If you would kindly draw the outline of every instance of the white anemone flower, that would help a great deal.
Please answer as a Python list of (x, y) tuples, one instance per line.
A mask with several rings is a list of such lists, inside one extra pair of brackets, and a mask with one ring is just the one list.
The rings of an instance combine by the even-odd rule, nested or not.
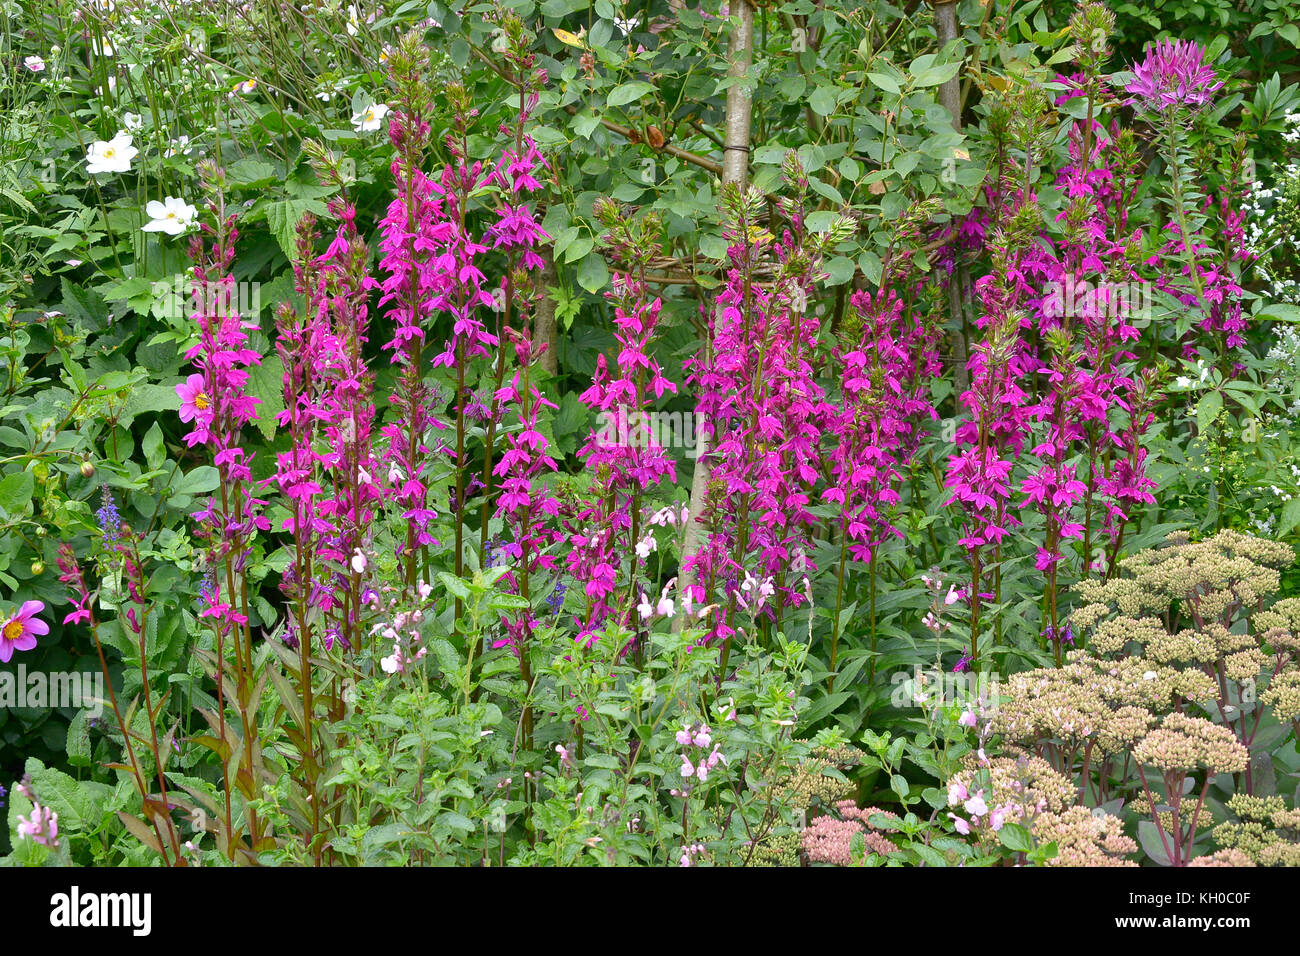
[(352, 117), (352, 123), (357, 132), (371, 132), (380, 129), (383, 119), (389, 111), (389, 107), (383, 103), (372, 105)]
[(178, 155), (189, 155), (192, 150), (190, 136), (182, 134), (177, 140), (172, 141), (170, 145), (163, 150), (162, 154), (164, 158), (170, 158)]
[(131, 161), (138, 154), (138, 150), (132, 146), (132, 136), (124, 131), (119, 131), (111, 141), (98, 141), (91, 144), (87, 151), (87, 170), (90, 174), (126, 172), (130, 170)]
[(180, 198), (166, 196), (163, 202), (151, 201), (146, 205), (146, 211), (152, 220), (141, 228), (145, 232), (162, 232), (172, 236), (180, 235), (193, 225), (198, 215), (197, 209)]

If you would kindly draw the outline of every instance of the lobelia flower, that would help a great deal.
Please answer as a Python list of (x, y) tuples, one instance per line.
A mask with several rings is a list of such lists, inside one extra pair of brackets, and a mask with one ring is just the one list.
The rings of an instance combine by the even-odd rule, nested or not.
[[(586, 581), (587, 613), (579, 636), (586, 642), (613, 611), (609, 600), (617, 588), (627, 554), (635, 556), (626, 573), (634, 581), (658, 544), (650, 528), (634, 542), (635, 531), (641, 528), (641, 496), (664, 479), (675, 479), (675, 465), (649, 424), (649, 407), (665, 394), (676, 392), (649, 349), (656, 334), (662, 303), (659, 298), (651, 299), (646, 285), (625, 272), (616, 272), (606, 296), (614, 305), (615, 345), (613, 364), (598, 354), (592, 384), (579, 398), (603, 424), (599, 431), (593, 429), (578, 455), (593, 478), (591, 493), (566, 519), (570, 545), (568, 565), (573, 578)], [(611, 200), (600, 199), (593, 210), (609, 231), (601, 239), (618, 253), (635, 268), (649, 254), (661, 224), (656, 216), (646, 216), (633, 225)], [(648, 621), (657, 612), (671, 614), (672, 603), (664, 590), (656, 607), (642, 587), (642, 601), (637, 610), (642, 621)], [(652, 515), (650, 526), (665, 522)]]
[(197, 382), (193, 374), (176, 390), (182, 401), (182, 415), (194, 424), (185, 439), (189, 446), (204, 445), (212, 454), (223, 488), (220, 502), (210, 498), (206, 506), (192, 514), (198, 536), (207, 539), (207, 556), (211, 567), (227, 567), (229, 574), (218, 576), (212, 592), (204, 594), (200, 616), (225, 629), (233, 623), (247, 628), (244, 600), (239, 592), (223, 596), (220, 586), (231, 578), (240, 581), (255, 530), (269, 530), (270, 522), (260, 511), (265, 502), (249, 494), (252, 456), (242, 447), (242, 430), (257, 418), (257, 399), (247, 393), (250, 366), (260, 365), (263, 356), (250, 346), (246, 329), (256, 328), (256, 323), (239, 316), (233, 296), (236, 281), (230, 271), (238, 232), (234, 216), (227, 211), (224, 191), (225, 173), (207, 160), (200, 164), (199, 172), (210, 194), (215, 224), (203, 223), (199, 233), (191, 238), (189, 250), (193, 266), (194, 321), (199, 331), (197, 343), (184, 354), (199, 370)]
[(387, 499), (402, 509), (401, 514), (408, 523), (406, 539), (398, 546), (404, 558), (407, 588), (413, 588), (417, 580), (417, 548), (436, 543), (428, 529), (436, 514), (428, 502), (427, 472), (431, 450), (425, 439), (429, 432), (447, 427), (432, 412), (436, 396), (423, 374), (424, 325), (430, 313), (432, 297), (441, 289), (446, 278), (433, 253), (448, 231), (442, 211), (443, 198), (434, 184), (421, 170), (431, 129), (426, 114), (432, 95), (422, 77), (428, 62), (428, 50), (403, 43), (402, 54), (389, 60), (398, 102), (387, 133), (397, 151), (391, 167), (397, 191), (379, 225), (382, 236), (379, 243), (381, 280), (379, 304), (393, 323), (394, 337), (383, 346), (399, 369), (389, 403), (394, 413), (380, 431), (387, 440), (386, 456), (389, 461)]
[[(728, 595), (726, 612), (718, 615), (708, 640), (730, 638), (735, 610), (745, 600), (740, 583), (750, 576), (779, 580), (795, 555), (810, 553), (809, 530), (817, 521), (810, 511), (812, 487), (819, 477), (818, 444), (832, 409), (814, 371), (818, 325), (816, 314), (805, 314), (808, 294), (821, 275), (817, 267), (830, 234), (810, 235), (802, 230), (802, 203), (808, 182), (792, 150), (782, 170), (795, 197), (785, 208), (796, 228), (777, 240), (755, 223), (762, 201), (756, 190), (731, 186), (722, 192), (729, 265), (726, 282), (716, 297), (704, 349), (689, 365), (697, 393), (696, 418), (709, 447), (706, 465), (716, 492), (696, 520), (712, 528), (703, 543), (683, 560), (684, 595), (703, 604), (712, 590)], [(755, 611), (773, 619), (781, 606), (800, 607), (805, 597), (797, 586), (782, 585), (778, 601), (762, 601)], [(755, 271), (771, 259), (778, 274), (771, 288), (751, 281)]]
[(75, 597), (74, 610), (63, 619), (63, 625), (87, 623), (91, 622), (90, 602), (91, 598), (84, 579), (84, 575), (77, 561), (75, 553), (70, 545), (65, 542), (59, 546), (56, 562), (60, 572), (59, 581), (67, 586)]
[(132, 159), (138, 154), (138, 149), (132, 146), (132, 136), (124, 131), (120, 131), (110, 141), (96, 141), (87, 148), (87, 172), (93, 175), (104, 173), (121, 173), (130, 171)]
[(905, 314), (903, 301), (890, 289), (883, 289), (875, 296), (864, 290), (852, 294), (853, 319), (861, 324), (860, 340), (851, 349), (837, 349), (843, 396), (826, 430), (833, 436), (832, 465), (833, 484), (822, 497), (842, 504), (840, 520), (852, 559), (870, 563), (878, 546), (890, 537), (903, 536), (890, 522), (890, 514), (898, 503), (902, 464), (916, 445), (915, 419), (921, 416), (936, 418), (937, 413), (925, 397), (925, 379), (939, 371), (933, 339), (911, 315)]
[(37, 600), (28, 600), (0, 626), (0, 662), (5, 663), (9, 662), (16, 651), (25, 651), (34, 649), (37, 645), (37, 637), (49, 634), (49, 625), (35, 616), (45, 611), (44, 602)]
[(142, 227), (143, 232), (163, 232), (172, 236), (180, 235), (194, 225), (198, 212), (195, 207), (176, 197), (166, 197), (162, 202), (150, 201), (146, 206), (146, 211), (152, 220)]

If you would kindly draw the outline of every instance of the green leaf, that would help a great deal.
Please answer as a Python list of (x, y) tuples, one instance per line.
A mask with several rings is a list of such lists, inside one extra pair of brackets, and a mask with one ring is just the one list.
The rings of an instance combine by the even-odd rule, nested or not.
[(7, 515), (13, 516), (21, 514), (32, 501), (34, 482), (34, 478), (31, 472), (24, 470), (7, 475), (0, 482), (0, 509)]
[(176, 494), (193, 495), (214, 491), (219, 486), (220, 476), (218, 471), (215, 467), (208, 465), (201, 465), (184, 474), (174, 485), (173, 489)]
[(826, 116), (833, 112), (836, 106), (837, 98), (835, 88), (826, 86), (819, 86), (813, 93), (809, 99), (809, 105), (819, 116)]
[(607, 98), (607, 105), (612, 108), (621, 107), (639, 100), (648, 93), (652, 92), (655, 88), (652, 84), (644, 81), (633, 81), (619, 86), (610, 92)]
[(1223, 397), (1219, 391), (1215, 390), (1207, 393), (1198, 404), (1197, 411), (1197, 422), (1200, 432), (1206, 432), (1218, 416), (1223, 407)]
[(837, 256), (832, 258), (823, 265), (829, 276), (827, 286), (835, 286), (846, 283), (852, 279), (856, 269), (855, 263), (846, 256)]
[(283, 389), (283, 378), (284, 372), (282, 360), (277, 354), (266, 358), (261, 364), (250, 367), (246, 390), (249, 395), (259, 400), (257, 407), (257, 416), (254, 423), (265, 439), (272, 440), (277, 427), (277, 416), (284, 410)]
[(471, 597), (469, 590), (465, 583), (458, 578), (446, 572), (438, 572), (437, 576), (442, 583), (453, 596), (461, 600), (467, 600)]
[(898, 774), (893, 774), (890, 780), (890, 787), (901, 799), (905, 801), (910, 791), (910, 786), (906, 778)]
[(1276, 533), (1277, 537), (1281, 538), (1300, 525), (1300, 498), (1293, 497), (1284, 504)]
[(156, 470), (160, 469), (165, 459), (165, 448), (163, 434), (159, 424), (155, 421), (144, 436), (141, 447), (147, 464), (150, 470)]
[(953, 63), (928, 67), (916, 71), (913, 75), (913, 82), (915, 86), (924, 87), (939, 85), (955, 77), (960, 67), (959, 63)]
[(1029, 853), (1034, 847), (1034, 840), (1029, 830), (1022, 825), (1013, 823), (1005, 823), (998, 832), (998, 837), (1003, 846), (1016, 852)]
[(287, 258), (291, 261), (295, 258), (295, 232), (297, 224), (305, 212), (321, 215), (327, 212), (327, 206), (315, 199), (290, 199), (268, 203), (266, 210), (267, 224)]
[(572, 240), (565, 248), (563, 262), (570, 263), (587, 256), (594, 246), (594, 241), (591, 237), (581, 236)]
[(280, 179), (274, 166), (262, 159), (250, 156), (240, 159), (227, 168), (227, 178), (232, 185), (245, 188), (253, 188), (265, 186)]
[(597, 252), (591, 252), (583, 259), (577, 270), (577, 280), (583, 289), (592, 293), (597, 293), (605, 286), (609, 278), (608, 268), (602, 255)]
[(891, 77), (885, 74), (872, 72), (866, 75), (873, 85), (885, 92), (893, 94), (899, 94), (901, 89), (897, 82)]

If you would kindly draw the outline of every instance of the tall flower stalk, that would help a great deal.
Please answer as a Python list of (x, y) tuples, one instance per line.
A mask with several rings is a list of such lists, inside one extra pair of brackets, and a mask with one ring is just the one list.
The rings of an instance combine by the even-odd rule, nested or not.
[[(185, 443), (204, 446), (212, 455), (219, 476), (217, 495), (193, 516), (196, 536), (205, 542), (204, 560), (209, 579), (202, 593), (200, 617), (214, 637), (213, 671), (217, 686), (217, 714), (204, 713), (217, 736), (211, 745), (222, 754), (226, 851), (233, 860), (239, 841), (233, 824), (230, 755), (238, 750), (241, 765), (235, 769), (234, 783), (249, 802), (257, 797), (262, 776), (258, 733), (254, 646), (249, 621), (248, 561), (256, 532), (269, 530), (269, 521), (261, 514), (265, 501), (252, 495), (251, 457), (242, 446), (243, 429), (257, 418), (256, 399), (247, 393), (250, 366), (261, 365), (261, 355), (249, 346), (247, 331), (257, 325), (236, 312), (235, 280), (231, 272), (236, 238), (235, 215), (226, 207), (225, 172), (208, 160), (199, 164), (199, 172), (208, 193), (213, 222), (204, 222), (190, 245), (198, 341), (185, 355), (199, 371), (179, 387), (182, 420), (193, 423)], [(255, 852), (267, 837), (251, 805), (243, 826)], [(233, 703), (244, 739), (235, 748), (226, 723), (227, 703)], [(227, 655), (233, 651), (234, 701), (228, 688)]]
[(393, 338), (383, 346), (399, 369), (396, 387), (389, 400), (395, 416), (380, 429), (387, 441), (387, 495), (406, 523), (405, 541), (399, 546), (405, 586), (412, 593), (422, 578), (421, 548), (436, 543), (429, 528), (436, 514), (429, 501), (429, 467), (431, 432), (446, 427), (433, 414), (434, 393), (425, 378), (425, 331), (434, 299), (443, 285), (435, 254), (448, 237), (449, 225), (443, 215), (440, 190), (421, 170), (428, 144), (433, 94), (425, 79), (430, 57), (418, 34), (411, 31), (390, 54), (389, 67), (396, 98), (388, 133), (396, 152), (391, 169), (398, 191), (381, 223), (381, 307), (387, 306), (386, 314), (394, 328)]

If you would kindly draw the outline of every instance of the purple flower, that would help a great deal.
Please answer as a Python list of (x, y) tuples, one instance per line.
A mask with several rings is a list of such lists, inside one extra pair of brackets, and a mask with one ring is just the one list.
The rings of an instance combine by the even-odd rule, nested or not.
[(101, 507), (97, 513), (97, 518), (105, 540), (110, 543), (117, 540), (119, 526), (121, 519), (108, 485), (103, 485), (101, 489), (102, 501)]
[(1147, 48), (1145, 60), (1134, 67), (1134, 79), (1125, 87), (1134, 98), (1131, 102), (1139, 102), (1154, 110), (1161, 111), (1180, 105), (1195, 109), (1204, 106), (1224, 84), (1217, 80), (1213, 68), (1204, 62), (1204, 49), (1194, 41), (1165, 39)]

